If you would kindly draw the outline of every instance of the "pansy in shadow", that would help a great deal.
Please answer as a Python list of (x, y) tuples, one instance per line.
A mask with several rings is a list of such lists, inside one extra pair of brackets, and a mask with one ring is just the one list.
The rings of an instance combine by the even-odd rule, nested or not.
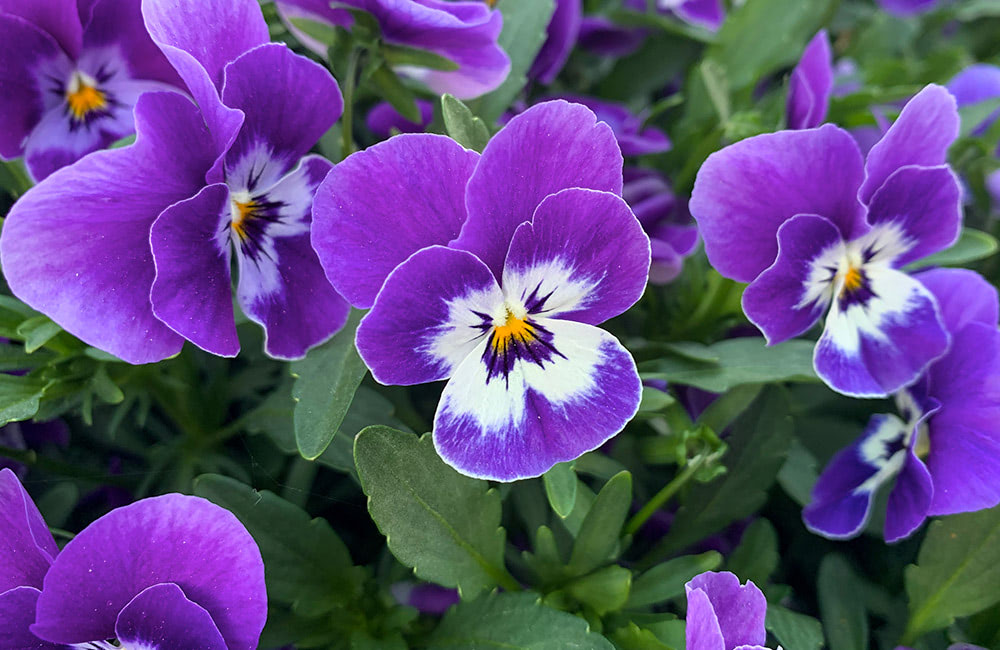
[(767, 603), (764, 595), (751, 580), (742, 586), (736, 574), (728, 572), (706, 572), (695, 577), (685, 585), (687, 608), (685, 632), (686, 650), (769, 650), (762, 645), (766, 642), (765, 620)]
[(4, 273), (14, 294), (83, 340), (134, 364), (157, 361), (177, 353), (185, 339), (212, 353), (232, 357), (240, 350), (234, 320), (230, 267), (233, 256), (239, 271), (237, 297), (244, 314), (265, 327), (265, 352), (276, 358), (295, 359), (342, 327), (349, 308), (326, 279), (309, 242), (312, 195), (332, 164), (308, 152), (341, 113), (342, 100), (338, 86), (326, 69), (280, 44), (269, 44), (267, 27), (256, 0), (145, 0), (142, 11), (151, 34), (186, 83), (196, 103), (177, 93), (146, 93), (135, 106), (137, 141), (129, 147), (96, 153), (57, 173), (25, 194), (9, 214), (0, 243)]
[(642, 294), (650, 265), (649, 239), (622, 197), (622, 157), (611, 129), (584, 106), (554, 100), (534, 106), (515, 118), (490, 141), (481, 156), (440, 135), (400, 135), (346, 159), (327, 178), (316, 195), (313, 243), (332, 283), (357, 307), (372, 307), (357, 331), (358, 350), (379, 383), (410, 385), (448, 379), (435, 417), (433, 442), (444, 460), (464, 474), (504, 481), (536, 476), (605, 442), (623, 428), (639, 406), (640, 383), (632, 357), (613, 336), (594, 326), (627, 310)]
[(147, 34), (140, 11), (140, 0), (0, 0), (0, 158), (11, 159), (24, 156), (27, 168), (36, 181), (90, 153), (103, 148), (134, 132), (133, 107), (142, 92), (182, 87), (180, 79)]
[(926, 87), (905, 106), (898, 119), (864, 159), (852, 135), (834, 125), (762, 135), (744, 140), (711, 155), (699, 171), (689, 207), (698, 224), (710, 262), (724, 276), (749, 284), (743, 296), (743, 311), (773, 345), (807, 332), (827, 311), (825, 327), (814, 351), (816, 373), (834, 390), (857, 397), (882, 397), (916, 381), (930, 363), (944, 354), (950, 341), (933, 295), (903, 269), (907, 264), (948, 247), (957, 239), (962, 224), (959, 181), (946, 162), (946, 151), (958, 132), (959, 121), (954, 99), (942, 86)]
[(899, 415), (875, 415), (859, 439), (834, 457), (814, 486), (811, 503), (802, 514), (809, 529), (827, 537), (842, 539), (860, 535), (870, 515), (874, 496), (879, 487), (894, 482), (888, 499), (884, 536), (891, 543), (911, 535), (927, 517), (988, 509), (1000, 503), (1000, 478), (995, 470), (1000, 463), (1000, 333), (997, 329), (999, 303), (996, 289), (977, 273), (962, 269), (934, 269), (915, 276), (936, 298), (953, 341), (949, 352), (930, 366), (922, 379), (895, 395)]

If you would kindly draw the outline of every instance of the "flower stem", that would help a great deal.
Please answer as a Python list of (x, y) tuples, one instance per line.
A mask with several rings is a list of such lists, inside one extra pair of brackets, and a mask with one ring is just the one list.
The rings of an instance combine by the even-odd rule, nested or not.
[(355, 151), (353, 136), (353, 113), (354, 97), (357, 81), (359, 60), (361, 55), (361, 50), (356, 47), (349, 53), (342, 89), (344, 104), (344, 109), (341, 117), (342, 135), (342, 158), (345, 158)]
[(645, 524), (652, 515), (666, 504), (692, 477), (701, 467), (705, 462), (707, 455), (700, 455), (689, 462), (681, 473), (677, 475), (644, 505), (627, 523), (624, 529), (625, 535), (633, 535)]

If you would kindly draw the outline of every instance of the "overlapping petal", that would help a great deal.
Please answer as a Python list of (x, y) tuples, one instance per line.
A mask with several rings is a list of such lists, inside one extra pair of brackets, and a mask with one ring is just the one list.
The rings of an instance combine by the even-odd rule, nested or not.
[(0, 648), (11, 650), (65, 650), (65, 646), (50, 643), (40, 640), (30, 632), (30, 625), (34, 622), (36, 604), (40, 591), (33, 587), (18, 587), (4, 592), (0, 592), (0, 623)]
[(186, 597), (180, 587), (172, 583), (161, 583), (147, 588), (134, 597), (118, 615), (115, 627), (115, 638), (126, 647), (166, 649), (170, 648), (197, 648), (201, 650), (228, 650), (225, 641), (208, 611)]
[(832, 53), (827, 30), (820, 30), (807, 45), (801, 59), (793, 70), (789, 83), (789, 91), (786, 109), (787, 126), (792, 129), (807, 129), (819, 126), (825, 119), (833, 86), (833, 74)]
[(0, 472), (0, 528), (4, 533), (0, 538), (0, 593), (20, 587), (41, 587), (43, 578), (58, 550), (54, 540), (37, 508), (11, 469), (3, 468)]
[[(687, 646), (690, 650), (729, 650), (744, 646), (759, 646), (765, 642), (766, 634), (764, 622), (767, 604), (763, 594), (751, 580), (741, 586), (738, 576), (728, 572), (709, 572), (698, 575), (684, 586), (689, 605), (686, 625), (693, 625), (691, 631), (686, 634)], [(717, 644), (721, 636), (722, 645)], [(707, 633), (707, 638), (700, 635)]]
[(0, 13), (19, 17), (32, 24), (53, 38), (70, 58), (75, 58), (79, 55), (83, 38), (83, 29), (77, 9), (77, 0), (52, 0), (32, 2), (21, 0), (0, 0)]
[[(129, 77), (133, 79), (151, 81), (182, 87), (183, 83), (175, 70), (148, 34), (141, 9), (141, 2), (134, 0), (98, 0), (91, 2), (83, 34), (83, 59), (88, 51), (112, 48), (123, 61)], [(80, 7), (83, 12), (83, 2)]]
[(903, 465), (888, 499), (884, 535), (886, 542), (892, 543), (910, 536), (926, 519), (935, 488), (927, 467), (911, 448), (906, 450)]
[(528, 72), (528, 76), (546, 84), (552, 83), (565, 64), (573, 47), (576, 43), (582, 19), (582, 0), (556, 0), (554, 13), (547, 27), (547, 37)]

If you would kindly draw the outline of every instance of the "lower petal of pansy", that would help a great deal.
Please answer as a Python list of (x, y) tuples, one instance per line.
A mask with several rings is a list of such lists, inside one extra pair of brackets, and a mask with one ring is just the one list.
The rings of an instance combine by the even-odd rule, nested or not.
[(64, 650), (64, 646), (53, 644), (40, 640), (30, 632), (30, 626), (35, 620), (36, 603), (40, 592), (36, 588), (24, 586), (16, 588), (0, 593), (0, 647), (9, 650)]
[(635, 364), (627, 350), (611, 334), (590, 325), (571, 321), (528, 318), (525, 330), (507, 333), (496, 327), (489, 340), (481, 342), (457, 369), (444, 389), (434, 421), (434, 443), (442, 459), (462, 473), (480, 478), (508, 481), (539, 476), (557, 463), (571, 460), (596, 448), (621, 431), (638, 408), (641, 387)]
[(762, 331), (770, 345), (777, 344), (803, 333), (812, 327), (822, 315), (833, 295), (835, 278), (845, 251), (840, 231), (828, 220), (817, 215), (797, 215), (782, 225), (778, 231), (778, 255), (773, 264), (756, 278), (744, 291), (742, 305), (747, 317)]
[(206, 351), (222, 356), (235, 356), (239, 351), (239, 342), (235, 327), (231, 291), (229, 225), (229, 190), (223, 183), (207, 187), (190, 199), (173, 204), (159, 216), (151, 228), (150, 239), (156, 272), (150, 295), (154, 314), (172, 329)]
[(151, 650), (167, 650), (177, 648), (196, 648), (200, 650), (227, 650), (226, 644), (211, 616), (204, 608), (188, 599), (181, 588), (172, 583), (161, 583), (147, 588), (132, 599), (118, 615), (115, 627), (117, 641), (127, 648), (141, 648)]
[(826, 322), (826, 327), (815, 349), (814, 362), (817, 373), (834, 390), (854, 397), (880, 397), (894, 392), (916, 380), (930, 364), (947, 350), (950, 338), (944, 327), (933, 295), (920, 283), (906, 274), (884, 266), (871, 265), (858, 270), (844, 281), (839, 295), (835, 298)]
[(887, 506), (884, 533), (886, 542), (891, 543), (904, 539), (915, 531), (927, 517), (934, 491), (934, 487), (931, 476), (926, 465), (917, 457), (912, 448), (906, 450), (905, 460), (894, 487), (890, 493)]
[(488, 334), (494, 319), (504, 308), (504, 297), (490, 270), (472, 254), (439, 246), (432, 246), (419, 251), (394, 270), (385, 283), (368, 315), (363, 319), (357, 333), (357, 348), (375, 379), (384, 384), (412, 385), (449, 378)]

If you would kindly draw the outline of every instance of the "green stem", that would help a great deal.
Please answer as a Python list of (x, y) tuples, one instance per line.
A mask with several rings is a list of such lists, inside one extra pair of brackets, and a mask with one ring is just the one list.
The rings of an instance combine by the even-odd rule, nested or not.
[(358, 68), (361, 52), (358, 48), (353, 48), (348, 57), (345, 79), (343, 81), (342, 89), (344, 104), (344, 108), (341, 119), (342, 131), (342, 157), (346, 157), (355, 151), (353, 136), (353, 113), (354, 95), (357, 82)]
[(624, 529), (625, 535), (633, 535), (642, 527), (653, 514), (664, 506), (692, 477), (701, 467), (705, 463), (707, 456), (701, 455), (690, 461), (681, 473), (676, 476), (636, 513), (627, 523)]

